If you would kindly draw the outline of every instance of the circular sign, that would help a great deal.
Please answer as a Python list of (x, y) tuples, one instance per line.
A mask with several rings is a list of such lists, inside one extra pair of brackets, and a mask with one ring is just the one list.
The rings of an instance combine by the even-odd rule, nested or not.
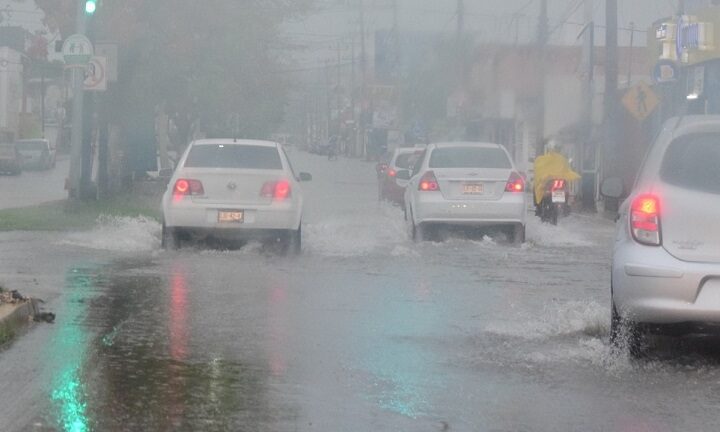
[(106, 58), (102, 57), (92, 57), (88, 63), (85, 70), (84, 88), (87, 90), (104, 91), (107, 87), (107, 75)]
[(84, 65), (89, 62), (94, 52), (92, 43), (85, 35), (75, 34), (66, 39), (63, 44), (62, 51), (66, 64), (71, 65)]
[(660, 60), (656, 65), (653, 70), (653, 78), (656, 83), (662, 83), (675, 82), (678, 78), (678, 69), (677, 64), (669, 60)]

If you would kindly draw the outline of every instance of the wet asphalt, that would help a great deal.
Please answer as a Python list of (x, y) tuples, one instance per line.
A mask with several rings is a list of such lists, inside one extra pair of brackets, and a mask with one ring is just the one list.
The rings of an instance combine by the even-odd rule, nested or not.
[(44, 308), (58, 314), (55, 324), (32, 324), (0, 352), (0, 430), (19, 431), (641, 431), (717, 430), (720, 381), (720, 351), (716, 339), (658, 340), (652, 355), (636, 361), (608, 347), (609, 307), (609, 264), (613, 234), (613, 223), (597, 215), (572, 215), (553, 228), (531, 219), (527, 245), (510, 246), (501, 235), (489, 233), (468, 239), (450, 235), (442, 242), (417, 245), (408, 240), (401, 210), (377, 201), (373, 164), (344, 159), (334, 162), (296, 152), (292, 156), (299, 170), (312, 172), (316, 180), (305, 186), (304, 254), (287, 258), (254, 243), (231, 251), (193, 247), (170, 253), (159, 250), (159, 225), (151, 221), (125, 218), (101, 221), (90, 231), (78, 233), (0, 233), (0, 282), (45, 299)]

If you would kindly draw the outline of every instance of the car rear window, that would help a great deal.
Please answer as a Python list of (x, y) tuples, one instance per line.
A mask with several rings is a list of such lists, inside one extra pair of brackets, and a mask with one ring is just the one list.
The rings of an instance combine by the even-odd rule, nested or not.
[(511, 163), (506, 154), (502, 149), (498, 148), (476, 147), (451, 147), (447, 148), (439, 148), (434, 150), (430, 158), (429, 167), (432, 168), (493, 168), (508, 169), (512, 167)]
[(720, 144), (720, 134), (716, 133), (692, 134), (681, 137), (672, 142), (668, 148), (664, 157), (660, 175), (664, 182), (687, 189), (716, 194), (720, 194)]
[(277, 148), (273, 147), (226, 144), (220, 144), (216, 145), (197, 145), (192, 148), (188, 156), (184, 166), (190, 168), (227, 168), (250, 169), (279, 170), (283, 169), (282, 163)]
[(402, 169), (409, 169), (414, 161), (417, 159), (417, 155), (413, 153), (403, 154), (398, 155), (395, 161), (395, 167)]

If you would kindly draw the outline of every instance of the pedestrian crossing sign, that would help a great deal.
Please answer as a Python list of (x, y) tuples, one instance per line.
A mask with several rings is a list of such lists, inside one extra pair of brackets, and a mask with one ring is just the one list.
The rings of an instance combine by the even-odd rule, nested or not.
[(639, 121), (644, 121), (647, 117), (653, 113), (660, 103), (660, 99), (651, 87), (646, 82), (640, 82), (640, 83), (628, 89), (622, 99), (622, 102), (626, 109)]

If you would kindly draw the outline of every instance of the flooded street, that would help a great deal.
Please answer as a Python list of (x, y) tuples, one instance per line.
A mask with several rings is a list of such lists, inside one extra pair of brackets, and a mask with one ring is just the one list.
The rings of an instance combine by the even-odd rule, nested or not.
[[(7, 283), (47, 300), (43, 307), (58, 314), (56, 324), (33, 324), (23, 336), (0, 353), (0, 380), (3, 386), (0, 420), (12, 431), (240, 430), (255, 431), (554, 431), (558, 430), (633, 431), (715, 430), (720, 379), (720, 355), (702, 341), (660, 341), (657, 355), (639, 361), (612, 354), (609, 345), (609, 257), (613, 234), (612, 223), (596, 216), (572, 215), (555, 227), (530, 221), (527, 243), (521, 247), (509, 245), (502, 236), (466, 240), (452, 237), (441, 243), (415, 244), (408, 239), (401, 210), (377, 201), (372, 164), (343, 160), (335, 163), (297, 152), (298, 166), (313, 173), (316, 181), (305, 188), (308, 203), (303, 256), (281, 257), (253, 244), (231, 252), (191, 248), (167, 253), (159, 250), (159, 224), (147, 220), (127, 219), (104, 220), (89, 232), (52, 234), (6, 233), (0, 237), (0, 272)], [(330, 178), (344, 178), (340, 185), (330, 184)]]

